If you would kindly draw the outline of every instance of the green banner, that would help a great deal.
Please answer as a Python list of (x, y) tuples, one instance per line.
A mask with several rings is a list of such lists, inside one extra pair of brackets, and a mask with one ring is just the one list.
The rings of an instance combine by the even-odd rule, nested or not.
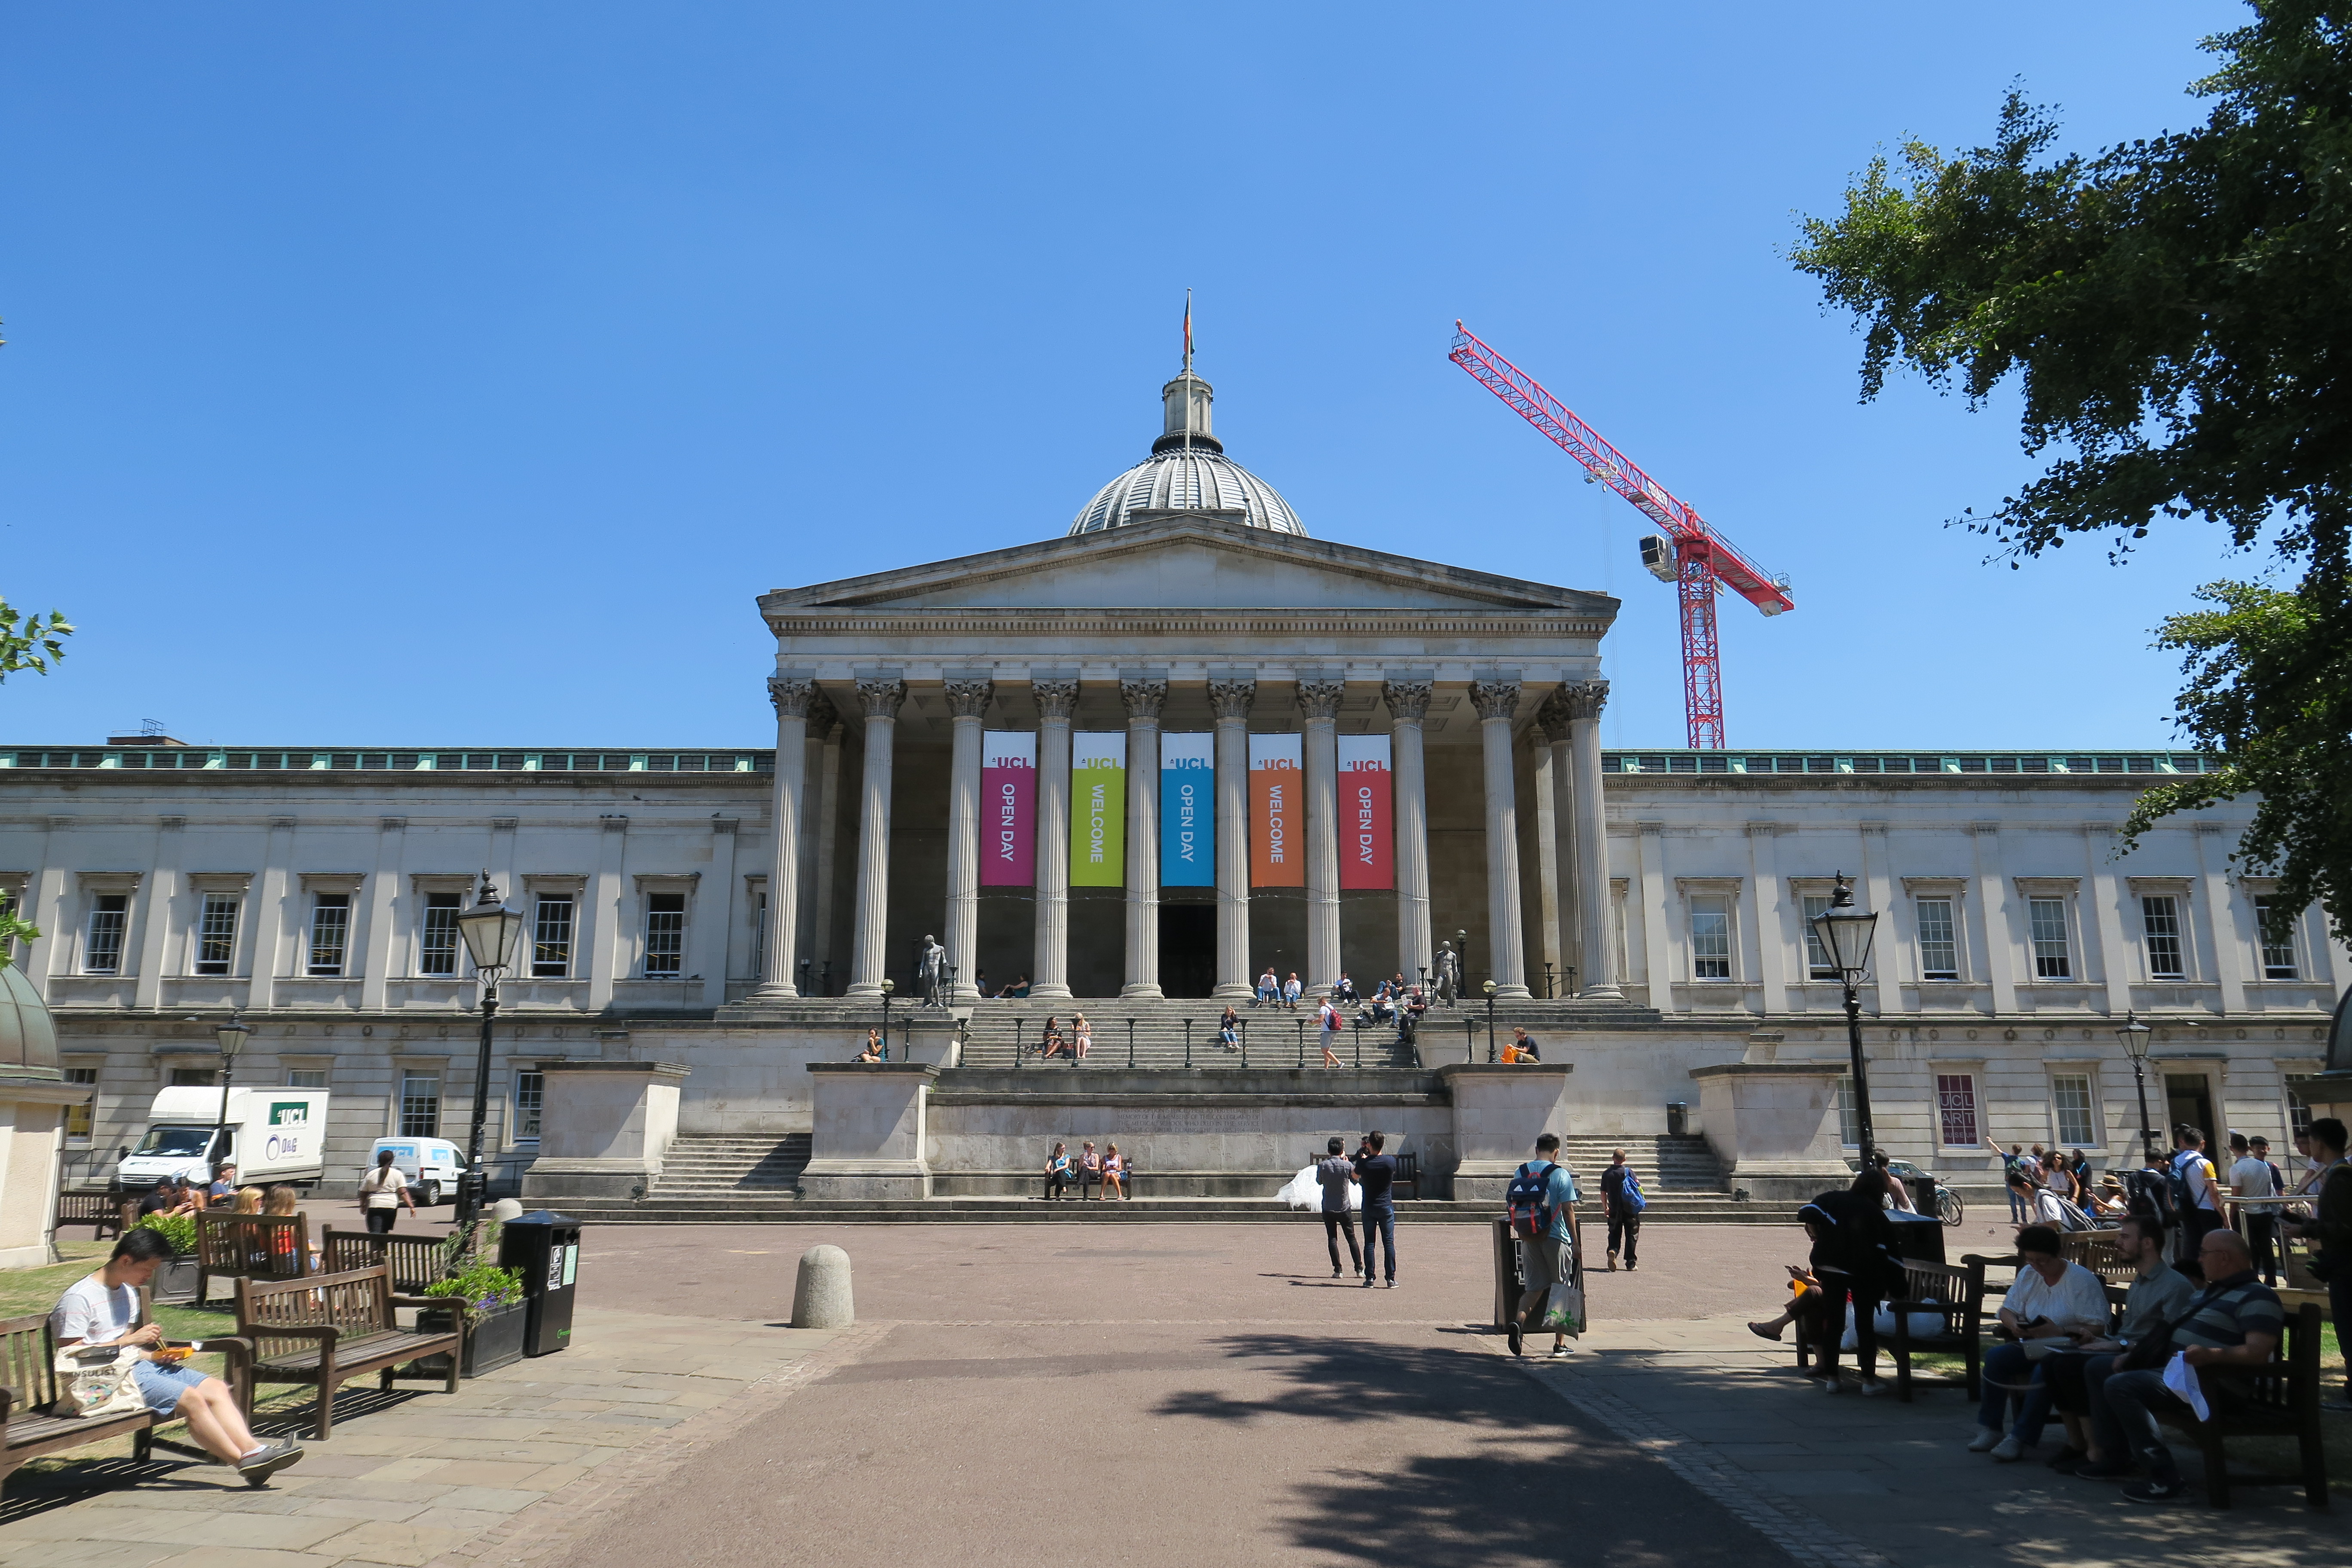
[(1069, 882), (1072, 887), (1120, 887), (1124, 885), (1126, 765), (1125, 731), (1079, 732), (1073, 736), (1071, 786)]

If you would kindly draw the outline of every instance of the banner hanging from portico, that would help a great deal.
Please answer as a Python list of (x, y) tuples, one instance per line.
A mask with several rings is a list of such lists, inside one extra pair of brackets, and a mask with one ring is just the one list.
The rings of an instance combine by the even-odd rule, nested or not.
[(1303, 736), (1295, 732), (1249, 735), (1252, 886), (1259, 888), (1303, 888), (1305, 865)]
[(1127, 733), (1120, 731), (1077, 731), (1073, 736), (1070, 811), (1069, 884), (1073, 887), (1123, 887)]
[(1381, 734), (1338, 736), (1338, 809), (1339, 826), (1339, 885), (1342, 889), (1386, 889), (1393, 887), (1393, 847), (1391, 737)]
[(1207, 732), (1163, 733), (1160, 738), (1160, 885), (1167, 887), (1213, 887), (1214, 828), (1214, 736)]
[(1036, 736), (1034, 731), (984, 731), (982, 738), (981, 817), (982, 862), (979, 881), (984, 887), (1032, 886), (1034, 881)]

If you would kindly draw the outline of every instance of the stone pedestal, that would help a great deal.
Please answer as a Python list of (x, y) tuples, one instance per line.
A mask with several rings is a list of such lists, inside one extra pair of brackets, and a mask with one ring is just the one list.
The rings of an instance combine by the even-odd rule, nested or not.
[(961, 1065), (961, 1021), (969, 1016), (969, 1009), (920, 1009), (902, 1026), (894, 1026), (892, 1045), (894, 1062), (900, 1057), (914, 1064), (950, 1069)]
[(1727, 1173), (1734, 1193), (1761, 1202), (1805, 1201), (1830, 1188), (1845, 1186), (1853, 1178), (1844, 1160), (1837, 1105), (1837, 1085), (1846, 1069), (1837, 1062), (1748, 1062), (1698, 1067), (1688, 1075), (1699, 1084), (1702, 1131)]
[(1566, 1101), (1571, 1064), (1491, 1064), (1456, 1063), (1437, 1068), (1451, 1095), (1458, 1160), (1451, 1194), (1455, 1201), (1501, 1201), (1517, 1165), (1534, 1157), (1534, 1140), (1547, 1130), (1565, 1137), (1571, 1133)]
[(814, 1092), (812, 1157), (801, 1178), (801, 1191), (811, 1199), (929, 1198), (932, 1176), (925, 1155), (929, 1092), (940, 1069), (924, 1062), (874, 1063), (812, 1062), (808, 1068)]
[(680, 1087), (690, 1070), (679, 1063), (546, 1061), (537, 1064), (544, 1080), (540, 1154), (524, 1174), (522, 1190), (526, 1200), (562, 1197), (634, 1198), (642, 1196), (660, 1172), (677, 1131)]

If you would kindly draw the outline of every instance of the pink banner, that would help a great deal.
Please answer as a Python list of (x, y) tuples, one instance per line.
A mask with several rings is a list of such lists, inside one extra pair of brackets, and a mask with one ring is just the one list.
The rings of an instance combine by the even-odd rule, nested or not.
[(1393, 887), (1393, 834), (1390, 737), (1383, 734), (1338, 737), (1338, 811), (1339, 829), (1339, 884), (1342, 889), (1386, 889)]
[(988, 731), (983, 733), (981, 808), (982, 862), (979, 881), (982, 887), (1034, 885), (1035, 735), (1030, 731)]

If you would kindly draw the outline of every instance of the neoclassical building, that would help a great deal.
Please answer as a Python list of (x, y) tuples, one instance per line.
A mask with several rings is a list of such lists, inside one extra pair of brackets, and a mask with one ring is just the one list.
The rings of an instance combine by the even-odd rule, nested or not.
[[(1834, 1157), (1844, 1041), (1839, 994), (1804, 926), (1843, 872), (1882, 921), (1865, 1007), (1879, 1134), (1906, 1156), (1981, 1181), (1981, 1136), (2117, 1152), (2138, 1123), (2116, 1026), (2135, 1011), (2158, 1027), (2154, 1116), (2283, 1134), (2352, 962), (2315, 910), (2288, 910), (2231, 855), (2248, 807), (2168, 821), (2126, 857), (2114, 837), (2136, 790), (2204, 760), (2171, 752), (1615, 752), (1600, 744), (1611, 597), (1374, 552), (1309, 534), (1278, 492), (1225, 456), (1211, 426), (1209, 385), (1187, 372), (1163, 389), (1163, 429), (1148, 458), (1102, 488), (1058, 538), (761, 595), (774, 644), (775, 749), (185, 747), (157, 736), (0, 747), (0, 894), (42, 929), (18, 960), (56, 1016), (64, 1078), (96, 1093), (69, 1123), (69, 1180), (103, 1169), (165, 1084), (213, 1080), (210, 1022), (233, 1008), (259, 1030), (238, 1075), (332, 1089), (332, 1151), (353, 1173), (377, 1136), (461, 1130), (484, 1094), (505, 1171), (620, 1171), (658, 1194), (670, 1132), (628, 1150), (541, 1150), (542, 1121), (570, 1070), (657, 1063), (677, 1135), (781, 1141), (819, 1134), (818, 1089), (887, 1004), (937, 1074), (913, 1134), (923, 1193), (1015, 1191), (1045, 1086), (1005, 1077), (1048, 1013), (1087, 1012), (1099, 1043), (1130, 1022), (1169, 1077), (1078, 1103), (1159, 1172), (1232, 1193), (1295, 1167), (1289, 1142), (1341, 1114), (1293, 1086), (1219, 1084), (1275, 1109), (1213, 1132), (1171, 1096), (1240, 1065), (1171, 1067), (1176, 1030), (1250, 997), (1256, 976), (1423, 982), (1458, 954), (1474, 1006), (1446, 1012), (1416, 1062), (1381, 1044), (1372, 1063), (1437, 1171), (1473, 1168), (1464, 1079), (1434, 1079), (1441, 1050), (1482, 1068), (1486, 981), (1501, 1024), (1527, 1023), (1563, 1070), (1554, 1113), (1591, 1136), (1659, 1134), (1680, 1104), (1737, 1183), (1772, 1163)], [(481, 869), (530, 917), (529, 953), (505, 985), (493, 1080), (474, 1082), (470, 978), (454, 923)], [(1747, 1155), (1766, 1101), (1790, 1094), (1830, 1120), (1809, 1152)], [(945, 1005), (919, 1005), (934, 942)], [(1262, 1064), (1292, 1023), (1258, 1016)]]

